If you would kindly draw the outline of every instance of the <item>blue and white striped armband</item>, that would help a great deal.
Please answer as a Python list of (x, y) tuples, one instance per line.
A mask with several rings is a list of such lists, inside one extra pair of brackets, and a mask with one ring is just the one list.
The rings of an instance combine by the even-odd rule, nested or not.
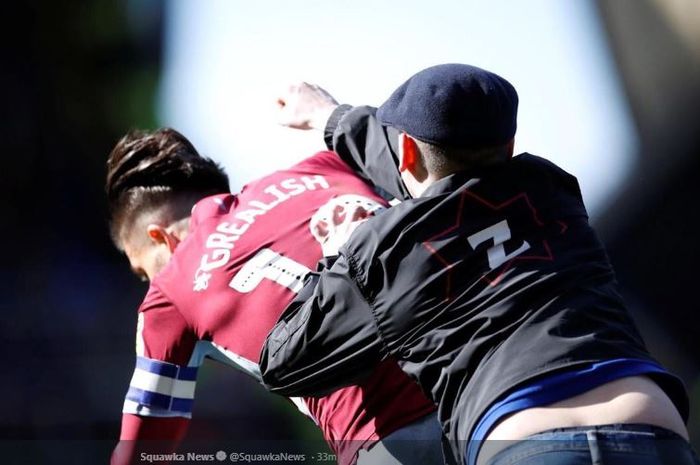
[(191, 418), (198, 367), (186, 367), (144, 357), (138, 356), (134, 373), (126, 397), (122, 413), (156, 417), (180, 417)]

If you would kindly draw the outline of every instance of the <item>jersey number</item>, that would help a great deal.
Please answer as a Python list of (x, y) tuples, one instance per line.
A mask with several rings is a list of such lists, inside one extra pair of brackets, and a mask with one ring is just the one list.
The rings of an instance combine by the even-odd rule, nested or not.
[(265, 248), (260, 250), (254, 257), (247, 261), (230, 282), (228, 286), (241, 293), (248, 293), (252, 291), (265, 279), (271, 280), (297, 293), (303, 288), (303, 284), (304, 278), (311, 270), (302, 264), (281, 255), (270, 249)]
[(524, 252), (530, 248), (530, 244), (525, 240), (518, 249), (506, 255), (503, 243), (511, 238), (511, 232), (506, 219), (468, 237), (468, 242), (474, 250), (480, 244), (493, 239), (494, 245), (486, 250), (490, 269), (492, 270)]

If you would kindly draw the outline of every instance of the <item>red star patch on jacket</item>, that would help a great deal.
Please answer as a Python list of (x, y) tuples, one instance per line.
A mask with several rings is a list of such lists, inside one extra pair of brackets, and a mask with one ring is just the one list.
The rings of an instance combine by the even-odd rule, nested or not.
[[(455, 266), (465, 259), (471, 260), (483, 253), (483, 261), (476, 258), (481, 274), (480, 278), (486, 281), (489, 286), (496, 286), (517, 260), (552, 261), (554, 258), (547, 240), (527, 241), (513, 236), (513, 230), (534, 230), (545, 227), (527, 194), (522, 192), (500, 203), (493, 203), (476, 194), (468, 189), (464, 189), (460, 195), (453, 224), (430, 237), (421, 244), (447, 269), (446, 299), (451, 300), (452, 276)], [(465, 233), (464, 229), (469, 227), (468, 222), (473, 213), (474, 222), (484, 223), (484, 218), (492, 220), (492, 224), (481, 229), (476, 226), (474, 232)], [(561, 233), (566, 232), (566, 224), (560, 222)], [(473, 254), (465, 254), (462, 247), (466, 247)], [(455, 247), (458, 242), (458, 251), (450, 253)], [(482, 272), (485, 264), (486, 272)]]

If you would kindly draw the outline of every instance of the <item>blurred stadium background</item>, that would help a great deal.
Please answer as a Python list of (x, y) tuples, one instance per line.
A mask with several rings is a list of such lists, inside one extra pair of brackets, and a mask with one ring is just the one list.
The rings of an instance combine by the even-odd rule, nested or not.
[[(55, 2), (40, 0), (5, 4), (0, 27), (3, 159), (0, 174), (3, 258), (0, 262), (1, 359), (0, 456), (20, 441), (28, 454), (21, 463), (105, 463), (105, 454), (118, 434), (121, 404), (132, 371), (136, 309), (145, 290), (109, 241), (103, 192), (104, 162), (113, 144), (128, 129), (170, 125), (184, 132), (203, 152), (225, 164), (237, 189), (254, 177), (320, 149), (318, 135), (280, 129), (269, 116), (276, 90), (293, 79), (320, 82), (343, 102), (379, 104), (390, 91), (419, 68), (442, 62), (469, 62), (495, 71), (512, 81), (522, 96), (517, 149), (549, 157), (578, 176), (593, 220), (609, 250), (624, 293), (654, 355), (685, 380), (692, 397), (691, 437), (697, 451), (700, 447), (700, 306), (696, 290), (700, 215), (700, 77), (700, 4), (697, 0), (497, 1), (385, 1), (328, 2), (149, 0)], [(245, 376), (210, 362), (201, 373), (190, 438), (212, 441), (259, 439), (319, 439), (314, 427), (282, 399), (268, 394)], [(50, 441), (82, 440), (107, 445), (73, 460), (55, 456)]]

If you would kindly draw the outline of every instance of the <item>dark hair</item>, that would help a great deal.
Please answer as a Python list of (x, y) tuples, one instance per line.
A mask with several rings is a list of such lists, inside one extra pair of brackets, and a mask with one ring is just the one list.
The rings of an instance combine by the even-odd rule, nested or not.
[(113, 241), (120, 247), (120, 235), (125, 224), (133, 219), (135, 213), (149, 211), (180, 198), (192, 200), (192, 204), (204, 197), (211, 195), (230, 192), (228, 177), (220, 165), (208, 158), (200, 155), (188, 139), (172, 128), (162, 128), (153, 132), (131, 131), (119, 141), (110, 153), (107, 163), (106, 191), (108, 200), (110, 231)]
[(442, 146), (429, 143), (416, 139), (417, 144), (421, 150), (426, 167), (428, 171), (435, 174), (444, 175), (463, 170), (479, 166), (489, 165), (495, 163), (504, 162), (511, 158), (512, 152), (510, 146), (510, 140), (506, 143), (493, 146), (476, 148), (455, 148)]

